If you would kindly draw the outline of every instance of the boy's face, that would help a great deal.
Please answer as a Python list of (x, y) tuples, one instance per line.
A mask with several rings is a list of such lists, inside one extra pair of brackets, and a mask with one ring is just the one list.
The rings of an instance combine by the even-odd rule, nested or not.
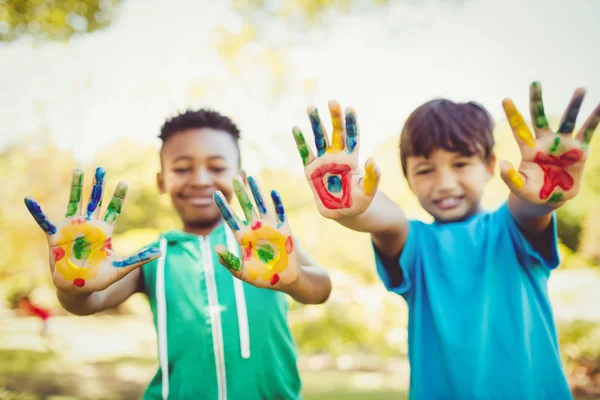
[(445, 222), (460, 221), (479, 211), (484, 185), (492, 177), (495, 161), (493, 154), (487, 162), (479, 155), (465, 156), (460, 153), (437, 149), (427, 159), (423, 156), (408, 156), (406, 160), (408, 182), (411, 189), (416, 195), (422, 207), (438, 221)]
[(240, 174), (239, 155), (235, 140), (229, 133), (209, 128), (199, 128), (179, 132), (170, 137), (163, 145), (161, 154), (162, 170), (157, 176), (157, 183), (161, 193), (169, 193), (172, 202), (184, 223), (184, 228), (205, 228), (214, 226), (220, 222), (221, 216), (212, 196), (215, 191), (220, 190), (229, 202), (233, 195), (232, 179)]

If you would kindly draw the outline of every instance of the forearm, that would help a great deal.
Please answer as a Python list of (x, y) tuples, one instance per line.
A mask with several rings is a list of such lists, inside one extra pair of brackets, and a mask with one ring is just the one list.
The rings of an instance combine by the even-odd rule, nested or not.
[(73, 314), (81, 316), (93, 314), (96, 312), (98, 302), (99, 292), (83, 293), (65, 292), (57, 288), (57, 298), (65, 310)]
[(563, 204), (554, 203), (552, 206), (544, 204), (535, 204), (520, 198), (512, 193), (510, 193), (508, 201), (508, 206), (511, 213), (521, 228), (528, 232), (537, 233), (544, 231), (548, 226), (552, 217), (552, 213)]
[(332, 286), (329, 275), (323, 267), (317, 266), (299, 266), (299, 273), (297, 281), (285, 288), (284, 292), (291, 296), (296, 301), (303, 304), (320, 304), (325, 302), (330, 295)]

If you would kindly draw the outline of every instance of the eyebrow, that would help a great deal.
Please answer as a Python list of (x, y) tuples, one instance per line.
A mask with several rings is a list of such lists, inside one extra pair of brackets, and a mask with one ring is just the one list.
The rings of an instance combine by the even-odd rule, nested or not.
[[(177, 156), (173, 161), (174, 162), (185, 160), (186, 161), (193, 160), (193, 157), (189, 155), (179, 155), (181, 156)], [(206, 159), (211, 160), (225, 160), (225, 157), (224, 157), (220, 155), (212, 155), (214, 156), (210, 156)]]

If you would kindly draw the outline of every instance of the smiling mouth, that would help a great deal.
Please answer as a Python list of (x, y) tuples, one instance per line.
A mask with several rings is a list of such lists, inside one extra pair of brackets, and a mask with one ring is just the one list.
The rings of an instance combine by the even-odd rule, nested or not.
[(455, 208), (460, 205), (464, 197), (464, 195), (460, 196), (456, 196), (446, 197), (445, 198), (433, 201), (433, 202), (439, 209), (444, 210), (449, 210)]
[(181, 199), (190, 204), (194, 206), (206, 206), (213, 205), (214, 201), (212, 196), (180, 196)]

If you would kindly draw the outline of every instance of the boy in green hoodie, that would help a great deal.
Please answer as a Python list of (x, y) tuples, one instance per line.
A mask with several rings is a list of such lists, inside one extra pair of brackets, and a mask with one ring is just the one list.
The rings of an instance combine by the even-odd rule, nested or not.
[[(59, 300), (66, 310), (78, 315), (89, 315), (118, 305), (138, 291), (148, 295), (158, 336), (159, 369), (144, 395), (144, 399), (295, 399), (301, 398), (301, 384), (296, 362), (297, 351), (287, 321), (288, 303), (284, 293), (304, 304), (324, 303), (331, 292), (331, 282), (325, 269), (317, 265), (292, 236), (279, 195), (273, 191), (274, 211), (268, 211), (255, 179), (247, 178), (259, 213), (254, 211), (245, 188), (238, 143), (240, 131), (230, 119), (210, 110), (186, 111), (164, 123), (160, 134), (163, 144), (160, 152), (161, 170), (157, 175), (157, 185), (162, 194), (168, 193), (183, 223), (183, 230), (168, 231), (149, 247), (132, 256), (121, 258), (113, 253), (110, 241), (112, 230), (126, 194), (127, 185), (120, 182), (103, 218), (98, 219), (102, 196), (105, 170), (98, 168), (87, 209), (81, 214), (81, 190), (83, 178), (81, 171), (75, 170), (66, 220), (55, 226), (44, 216), (34, 199), (26, 198), (26, 205), (48, 237), (51, 269)], [(246, 217), (245, 223), (232, 213), (228, 205), (235, 191)], [(228, 268), (215, 268), (218, 261)]]

